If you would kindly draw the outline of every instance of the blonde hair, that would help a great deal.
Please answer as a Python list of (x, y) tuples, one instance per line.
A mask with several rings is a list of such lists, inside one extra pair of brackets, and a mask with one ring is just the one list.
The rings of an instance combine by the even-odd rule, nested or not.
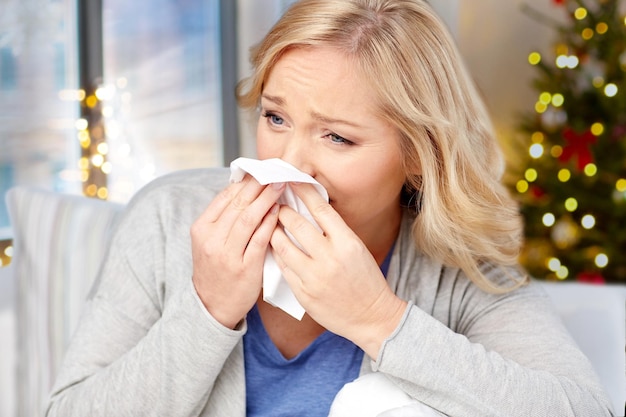
[(415, 218), (412, 231), (417, 247), (424, 253), (448, 265), (461, 268), (476, 285), (489, 292), (505, 292), (522, 284), (523, 280), (517, 281), (507, 272), (515, 284), (503, 286), (490, 281), (481, 270), (481, 264), (516, 265), (522, 242), (522, 223), (518, 208), (501, 182), (504, 163), (488, 114), (480, 97), (445, 26), (424, 0), (302, 0), (293, 4), (259, 44), (252, 50), (251, 59), (254, 70), (252, 76), (238, 85), (237, 93), (240, 106), (249, 109), (257, 108), (265, 80), (278, 59), (289, 48), (322, 45), (336, 48), (353, 59), (367, 83), (377, 94), (381, 116), (391, 122), (400, 132), (407, 189), (418, 190), (421, 202), (419, 215)]

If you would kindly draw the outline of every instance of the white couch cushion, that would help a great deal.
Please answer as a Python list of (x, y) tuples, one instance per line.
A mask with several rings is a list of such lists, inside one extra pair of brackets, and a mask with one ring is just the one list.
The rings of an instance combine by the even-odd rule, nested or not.
[(626, 286), (618, 285), (598, 285), (564, 282), (543, 282), (543, 286), (552, 300), (565, 325), (581, 349), (591, 361), (605, 389), (612, 401), (618, 416), (623, 416), (626, 399), (626, 358), (625, 354), (626, 336)]
[(15, 187), (7, 193), (6, 199), (14, 237), (14, 252), (13, 261), (17, 282), (17, 389), (16, 406), (18, 415), (23, 416), (43, 415), (42, 411), (70, 338), (78, 322), (84, 301), (93, 283), (108, 245), (113, 226), (122, 209), (121, 205), (74, 195), (61, 194), (27, 187)]

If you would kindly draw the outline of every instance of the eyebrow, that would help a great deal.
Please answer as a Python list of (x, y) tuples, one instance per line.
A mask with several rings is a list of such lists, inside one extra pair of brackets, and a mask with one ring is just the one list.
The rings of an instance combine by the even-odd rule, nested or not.
[[(341, 124), (350, 126), (355, 127), (363, 127), (350, 121), (339, 119), (329, 117), (317, 112), (312, 112), (311, 114), (313, 118), (319, 121), (330, 124)], [(262, 94), (262, 98), (274, 103), (275, 104), (281, 106), (285, 105), (285, 101), (282, 97), (274, 96), (266, 94)]]

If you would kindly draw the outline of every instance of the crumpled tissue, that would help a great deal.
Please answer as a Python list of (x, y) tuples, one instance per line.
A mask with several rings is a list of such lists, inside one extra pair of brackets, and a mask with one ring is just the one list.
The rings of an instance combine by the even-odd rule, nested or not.
[[(297, 197), (289, 185), (289, 182), (309, 183), (313, 185), (322, 197), (328, 202), (328, 194), (324, 187), (312, 177), (282, 160), (277, 158), (261, 160), (240, 157), (231, 162), (230, 167), (231, 173), (230, 182), (240, 182), (247, 172), (261, 184), (265, 185), (273, 183), (287, 183), (284, 192), (278, 200), (278, 204), (289, 206), (308, 220), (319, 229), (317, 224), (302, 201)], [(283, 310), (300, 321), (304, 315), (305, 311), (294, 295), (283, 276), (269, 248), (266, 254), (263, 272), (263, 296), (265, 301)], [(300, 246), (293, 236), (286, 231), (288, 235), (296, 245)]]

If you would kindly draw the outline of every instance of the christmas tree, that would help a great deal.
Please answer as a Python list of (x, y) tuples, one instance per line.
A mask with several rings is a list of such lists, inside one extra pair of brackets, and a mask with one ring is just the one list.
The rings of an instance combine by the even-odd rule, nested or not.
[(528, 8), (529, 14), (554, 26), (556, 42), (549, 55), (532, 52), (528, 58), (537, 71), (533, 86), (538, 94), (534, 110), (522, 117), (521, 128), (523, 135), (522, 148), (518, 155), (518, 165), (512, 168), (511, 187), (520, 202), (525, 221), (526, 244), (520, 262), (537, 278), (602, 282), (626, 283), (626, 21), (619, 11), (619, 0), (552, 0), (564, 13), (564, 21), (554, 22)]

